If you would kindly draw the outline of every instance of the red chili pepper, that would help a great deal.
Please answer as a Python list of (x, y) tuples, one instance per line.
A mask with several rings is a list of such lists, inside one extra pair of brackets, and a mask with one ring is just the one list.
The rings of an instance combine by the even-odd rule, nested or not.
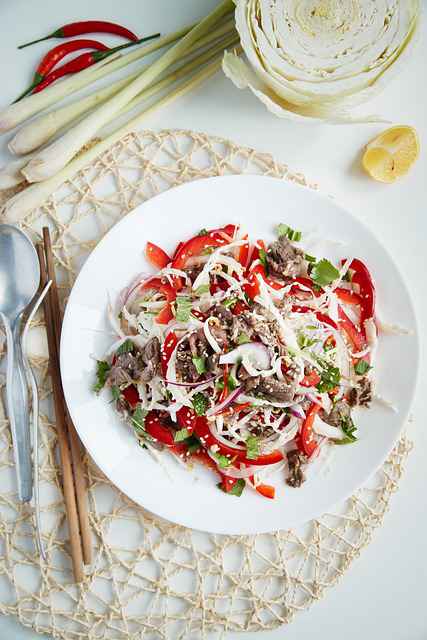
[(33, 93), (37, 93), (41, 91), (58, 79), (69, 74), (78, 72), (87, 68), (99, 61), (122, 49), (139, 44), (160, 36), (160, 32), (137, 41), (102, 51), (89, 52), (78, 56), (69, 62), (59, 67), (50, 73), (34, 88)]
[(312, 403), (306, 414), (301, 431), (300, 438), (298, 438), (298, 442), (304, 454), (309, 457), (313, 454), (317, 447), (317, 444), (313, 437), (313, 425), (315, 417), (318, 412), (321, 408), (319, 404)]
[(104, 21), (81, 21), (64, 25), (45, 37), (18, 46), (18, 50), (36, 43), (54, 38), (63, 38), (72, 37), (88, 33), (108, 33), (126, 38), (133, 41), (137, 41), (138, 37), (136, 34), (124, 27), (115, 23)]
[(161, 365), (163, 377), (166, 378), (167, 374), (167, 370), (169, 361), (172, 354), (175, 349), (178, 342), (178, 338), (174, 332), (170, 332), (166, 337), (162, 346), (161, 351)]
[(171, 259), (165, 251), (158, 246), (151, 242), (147, 242), (146, 247), (146, 256), (150, 263), (157, 267), (161, 269), (167, 266), (171, 261)]
[(134, 385), (131, 385), (127, 387), (122, 392), (124, 397), (129, 404), (132, 409), (134, 409), (140, 401), (140, 398), (137, 389)]

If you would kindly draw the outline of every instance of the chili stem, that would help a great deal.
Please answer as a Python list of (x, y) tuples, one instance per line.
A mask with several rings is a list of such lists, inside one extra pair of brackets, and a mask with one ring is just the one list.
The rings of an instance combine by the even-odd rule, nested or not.
[(21, 49), (22, 49), (32, 45), (55, 37), (53, 34), (50, 34), (50, 35), (40, 38), (24, 44), (20, 45), (16, 48)]

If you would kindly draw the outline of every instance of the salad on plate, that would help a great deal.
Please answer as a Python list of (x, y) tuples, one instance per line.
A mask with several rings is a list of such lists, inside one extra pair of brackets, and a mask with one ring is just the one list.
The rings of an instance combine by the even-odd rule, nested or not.
[(283, 482), (294, 488), (302, 486), (307, 468), (326, 446), (352, 444), (359, 438), (352, 414), (355, 407), (369, 407), (373, 393), (373, 370), (377, 340), (374, 282), (365, 263), (352, 256), (337, 263), (305, 253), (301, 246), (301, 232), (281, 223), (276, 227), (276, 239), (268, 245), (261, 239), (251, 239), (237, 225), (229, 224), (221, 228), (205, 230), (179, 243), (172, 255), (148, 241), (145, 256), (156, 269), (154, 275), (142, 274), (121, 293), (116, 309), (109, 305), (109, 317), (117, 339), (97, 365), (95, 391), (108, 390), (118, 414), (132, 427), (141, 446), (160, 461), (166, 451), (184, 465), (204, 464), (215, 473), (220, 490), (239, 497), (246, 487), (270, 499), (275, 497), (275, 487), (270, 484), (271, 472), (282, 469)]

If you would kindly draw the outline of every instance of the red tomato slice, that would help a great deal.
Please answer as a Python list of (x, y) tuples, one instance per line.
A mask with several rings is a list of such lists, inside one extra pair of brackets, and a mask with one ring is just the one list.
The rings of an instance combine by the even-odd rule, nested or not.
[(319, 404), (313, 403), (310, 407), (306, 414), (306, 417), (303, 423), (300, 436), (298, 440), (303, 453), (309, 457), (313, 454), (317, 447), (317, 443), (313, 437), (313, 423), (316, 415), (321, 407)]
[(164, 378), (166, 378), (168, 365), (171, 356), (178, 342), (178, 338), (174, 332), (169, 332), (167, 335), (161, 348), (161, 362), (162, 374)]
[(171, 259), (165, 251), (158, 246), (151, 242), (147, 242), (146, 247), (146, 256), (150, 263), (157, 267), (161, 269), (165, 267), (170, 263), (171, 263)]

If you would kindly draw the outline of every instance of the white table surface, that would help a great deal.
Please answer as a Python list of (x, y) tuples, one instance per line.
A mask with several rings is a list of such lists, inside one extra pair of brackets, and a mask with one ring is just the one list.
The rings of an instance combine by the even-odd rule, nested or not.
[[(220, 73), (194, 93), (147, 119), (146, 128), (188, 128), (222, 136), (271, 154), (318, 182), (322, 190), (330, 194), (372, 228), (394, 257), (406, 278), (416, 306), (422, 336), (426, 334), (427, 300), (426, 273), (427, 214), (426, 204), (427, 156), (426, 19), (423, 20), (421, 41), (405, 69), (381, 96), (366, 107), (366, 113), (382, 113), (394, 123), (408, 123), (416, 126), (421, 137), (421, 157), (409, 175), (395, 185), (382, 185), (367, 178), (360, 170), (358, 159), (361, 147), (385, 125), (317, 126), (295, 124), (274, 118), (249, 92), (239, 91)], [(392, 640), (425, 640), (427, 636), (427, 553), (427, 511), (425, 507), (427, 439), (423, 395), (427, 381), (426, 351), (423, 343), (421, 373), (409, 431), (415, 443), (400, 489), (393, 499), (383, 527), (377, 531), (371, 544), (345, 575), (341, 582), (308, 612), (303, 613), (287, 628), (261, 634), (229, 634), (226, 640), (262, 638), (276, 640), (286, 635), (287, 640), (321, 637), (330, 640), (358, 640), (362, 637)], [(127, 0), (107, 3), (103, 0), (76, 0), (72, 2), (16, 0), (0, 2), (0, 76), (2, 80), (1, 103), (6, 104), (16, 97), (30, 80), (35, 64), (49, 47), (47, 42), (18, 52), (15, 45), (46, 33), (65, 23), (82, 19), (104, 19), (119, 22), (140, 33), (169, 32), (202, 16), (216, 4), (216, 0)], [(38, 637), (9, 618), (0, 618), (0, 639), (30, 640)], [(0, 161), (6, 158), (5, 135), (0, 145)], [(117, 39), (104, 36), (103, 41), (113, 45)]]

